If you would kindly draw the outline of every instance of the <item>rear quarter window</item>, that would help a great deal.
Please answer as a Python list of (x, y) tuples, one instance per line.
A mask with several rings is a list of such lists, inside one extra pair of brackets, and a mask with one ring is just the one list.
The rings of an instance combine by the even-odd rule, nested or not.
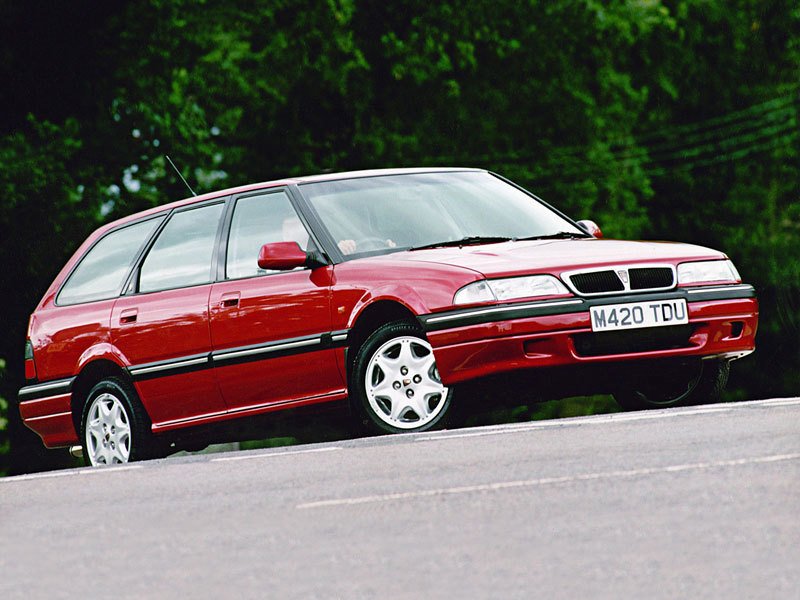
[(140, 250), (162, 220), (163, 216), (123, 227), (107, 234), (91, 247), (73, 271), (59, 293), (56, 301), (57, 305), (69, 305), (108, 299), (119, 296), (126, 279)]

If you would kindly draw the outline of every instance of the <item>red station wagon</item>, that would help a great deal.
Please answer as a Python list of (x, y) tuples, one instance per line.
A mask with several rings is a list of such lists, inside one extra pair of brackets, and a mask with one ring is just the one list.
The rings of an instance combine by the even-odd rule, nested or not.
[[(465, 382), (517, 374), (533, 389), (558, 367), (582, 374), (606, 373), (605, 384), (624, 408), (664, 407), (715, 400), (728, 380), (729, 362), (753, 352), (759, 311), (753, 287), (745, 284), (725, 254), (692, 244), (603, 240), (599, 228), (591, 221), (573, 221), (532, 194), (490, 171), (443, 168), (365, 171), (288, 179), (224, 190), (150, 209), (101, 227), (86, 240), (56, 278), (31, 316), (25, 358), (27, 385), (19, 391), (20, 413), (26, 425), (40, 435), (47, 448), (81, 444), (88, 465), (121, 463), (165, 454), (169, 443), (191, 428), (298, 406), (348, 399), (357, 420), (375, 433), (417, 432), (443, 425)], [(508, 394), (501, 377), (492, 389), (496, 398)]]

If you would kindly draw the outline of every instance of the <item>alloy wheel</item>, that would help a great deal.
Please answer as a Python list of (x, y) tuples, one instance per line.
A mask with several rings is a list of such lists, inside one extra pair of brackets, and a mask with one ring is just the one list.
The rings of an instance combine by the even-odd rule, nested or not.
[(412, 336), (403, 336), (391, 339), (379, 347), (370, 358), (365, 374), (364, 387), (370, 407), (377, 417), (392, 427), (411, 430), (422, 427), (437, 417), (444, 407), (448, 389), (441, 382), (431, 346), (423, 339)]
[(106, 464), (117, 464), (129, 462), (131, 449), (131, 429), (129, 416), (121, 400), (114, 395), (106, 392), (99, 395), (94, 399), (88, 411), (85, 432), (85, 441), (91, 466)]

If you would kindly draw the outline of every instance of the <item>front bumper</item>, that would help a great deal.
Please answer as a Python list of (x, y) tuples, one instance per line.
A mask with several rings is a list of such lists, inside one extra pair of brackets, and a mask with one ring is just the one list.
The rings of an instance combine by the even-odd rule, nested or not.
[[(752, 285), (739, 285), (685, 288), (659, 293), (644, 293), (588, 299), (572, 298), (481, 307), (424, 315), (420, 321), (433, 348), (442, 381), (448, 385), (495, 374), (526, 369), (587, 364), (618, 363), (647, 359), (682, 357), (720, 358), (735, 359), (754, 351), (758, 319), (758, 303)], [(615, 332), (610, 339), (608, 334), (591, 332), (589, 306), (672, 299), (683, 298), (687, 301), (689, 324), (681, 329), (663, 327)], [(636, 341), (626, 345), (626, 338)]]

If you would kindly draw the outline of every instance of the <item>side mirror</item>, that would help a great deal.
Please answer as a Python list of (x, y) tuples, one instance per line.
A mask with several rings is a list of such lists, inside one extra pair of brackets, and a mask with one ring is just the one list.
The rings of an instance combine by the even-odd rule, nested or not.
[(267, 270), (289, 270), (306, 265), (307, 261), (307, 255), (299, 246), (296, 242), (278, 242), (265, 244), (261, 247), (258, 258), (258, 264), (259, 268)]
[(598, 225), (592, 220), (585, 219), (577, 221), (577, 225), (582, 229), (594, 237), (599, 239), (603, 237), (602, 231)]

